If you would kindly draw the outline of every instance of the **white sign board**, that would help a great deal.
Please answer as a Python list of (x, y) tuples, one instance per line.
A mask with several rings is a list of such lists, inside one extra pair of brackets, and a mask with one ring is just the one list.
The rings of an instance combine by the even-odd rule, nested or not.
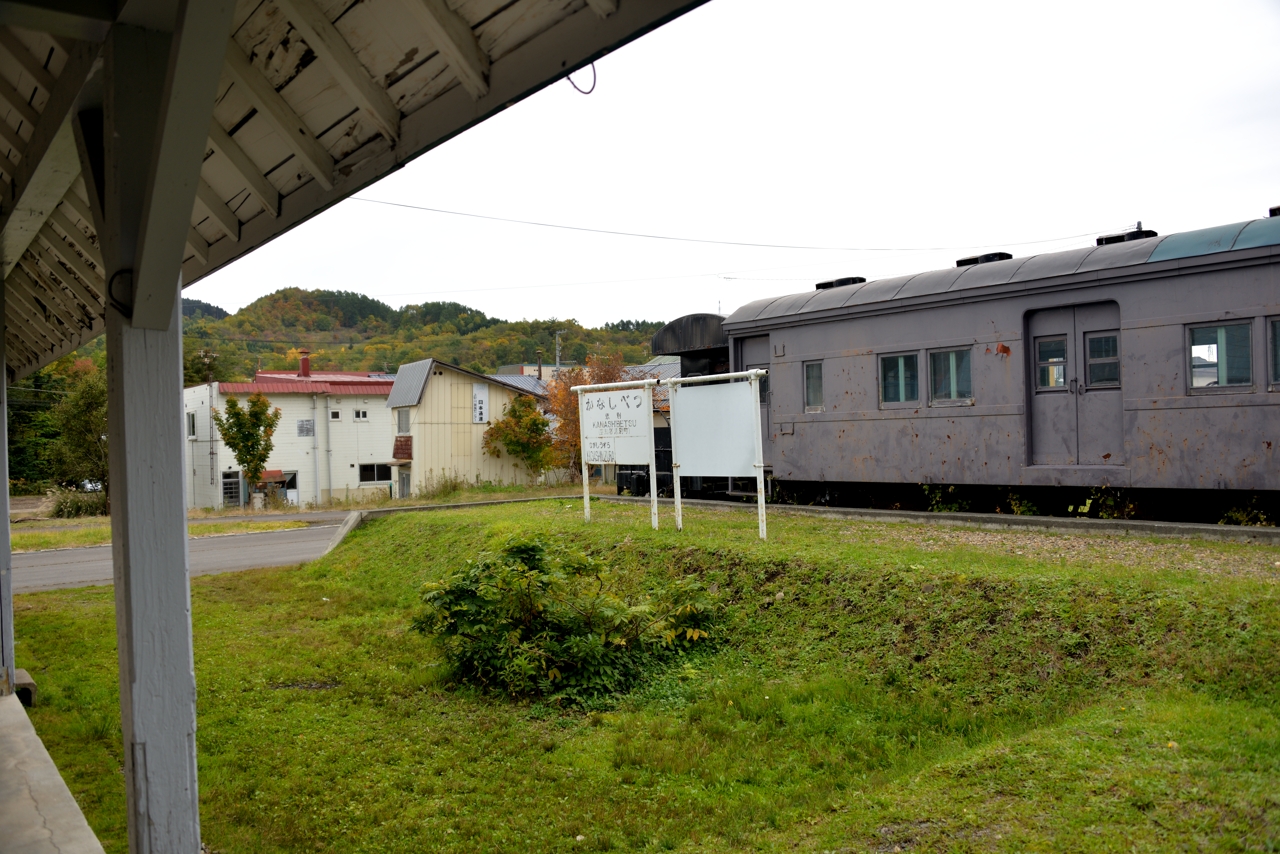
[(653, 430), (652, 400), (650, 390), (645, 388), (582, 394), (582, 434), (584, 461), (590, 464), (612, 463), (649, 465)]
[(673, 456), (681, 476), (736, 477), (755, 477), (758, 472), (756, 465), (757, 432), (760, 428), (760, 405), (752, 383), (745, 381), (719, 384), (683, 385), (671, 395), (671, 413)]
[(473, 383), (473, 423), (479, 424), (486, 423), (489, 419), (489, 387), (487, 383)]

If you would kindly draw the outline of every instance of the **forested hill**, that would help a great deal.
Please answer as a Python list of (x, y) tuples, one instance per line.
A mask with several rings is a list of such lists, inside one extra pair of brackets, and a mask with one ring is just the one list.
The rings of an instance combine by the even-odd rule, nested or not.
[[(299, 349), (310, 349), (313, 370), (395, 370), (399, 364), (434, 357), (475, 371), (492, 373), (502, 364), (536, 362), (539, 347), (547, 364), (555, 363), (555, 332), (561, 331), (562, 360), (581, 363), (591, 353), (606, 355), (619, 351), (629, 364), (648, 360), (648, 341), (662, 322), (626, 320), (596, 328), (585, 327), (572, 320), (505, 321), (454, 302), (432, 302), (395, 308), (368, 296), (347, 292), (288, 288), (262, 298), (234, 314), (218, 319), (219, 308), (201, 303), (198, 311), (187, 311), (184, 299), (184, 340), (188, 384), (203, 381), (210, 373), (217, 381), (251, 377), (257, 369), (281, 369), (297, 367)], [(205, 357), (207, 353), (217, 353), (210, 369)]]

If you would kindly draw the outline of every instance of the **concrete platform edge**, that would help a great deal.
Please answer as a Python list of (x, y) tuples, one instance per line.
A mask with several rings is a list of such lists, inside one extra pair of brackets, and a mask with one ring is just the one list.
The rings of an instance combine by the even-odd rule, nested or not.
[(103, 849), (36, 732), (17, 696), (11, 694), (0, 698), (0, 854), (8, 852), (50, 852), (54, 854), (105, 854)]

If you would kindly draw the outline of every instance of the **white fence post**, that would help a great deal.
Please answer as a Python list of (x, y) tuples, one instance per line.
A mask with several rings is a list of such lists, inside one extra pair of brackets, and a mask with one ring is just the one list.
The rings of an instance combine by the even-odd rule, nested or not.
[[(757, 428), (754, 432), (755, 440), (755, 457), (757, 492), (758, 516), (759, 538), (767, 539), (764, 486), (765, 482), (760, 419), (757, 417)], [(759, 400), (759, 386), (760, 380), (757, 374), (750, 378), (753, 399)]]

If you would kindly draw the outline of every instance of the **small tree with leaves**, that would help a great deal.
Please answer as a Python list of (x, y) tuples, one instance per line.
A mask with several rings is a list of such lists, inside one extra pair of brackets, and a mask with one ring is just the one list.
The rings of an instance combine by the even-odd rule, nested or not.
[(255, 393), (248, 398), (247, 407), (242, 407), (235, 396), (227, 397), (225, 414), (213, 410), (212, 415), (224, 443), (231, 449), (236, 460), (242, 469), (246, 480), (251, 485), (259, 482), (273, 448), (273, 434), (283, 414), (279, 408), (272, 409), (269, 400), (260, 393)]
[(483, 448), (490, 456), (499, 457), (503, 451), (526, 466), (531, 477), (535, 479), (550, 464), (552, 440), (549, 420), (542, 414), (534, 398), (522, 395), (515, 398), (507, 408), (502, 418), (492, 424), (484, 433)]
[(84, 483), (100, 483), (104, 492), (109, 492), (107, 393), (106, 375), (87, 359), (77, 361), (71, 370), (66, 395), (51, 410), (50, 419), (57, 434), (50, 447), (50, 457), (57, 479), (64, 484), (79, 487)]

